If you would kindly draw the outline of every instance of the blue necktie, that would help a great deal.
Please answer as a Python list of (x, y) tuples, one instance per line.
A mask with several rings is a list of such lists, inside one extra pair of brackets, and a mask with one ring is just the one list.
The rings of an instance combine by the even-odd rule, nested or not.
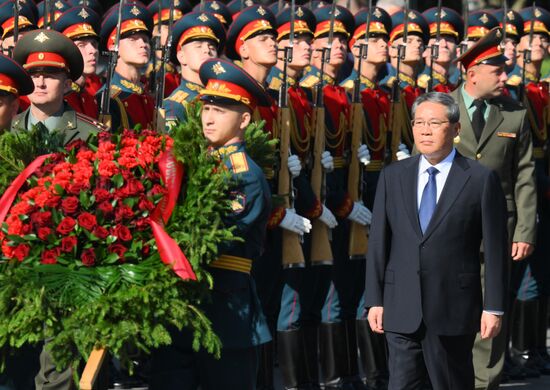
[(434, 212), (436, 205), (437, 197), (437, 193), (436, 174), (440, 172), (434, 167), (431, 167), (427, 169), (429, 176), (428, 182), (424, 188), (422, 195), (419, 211), (419, 219), (422, 232), (424, 234), (428, 226)]

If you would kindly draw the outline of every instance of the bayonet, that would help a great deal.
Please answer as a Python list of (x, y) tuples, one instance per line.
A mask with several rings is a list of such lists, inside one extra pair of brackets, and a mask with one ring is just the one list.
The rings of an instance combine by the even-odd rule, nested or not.
[(442, 8), (442, 0), (438, 0), (437, 12), (436, 21), (436, 33), (435, 42), (431, 45), (430, 50), (431, 63), (430, 64), (430, 77), (428, 81), (427, 92), (431, 92), (433, 90), (434, 68), (434, 62), (438, 59), (439, 55), (439, 43), (441, 36), (441, 30)]
[(502, 29), (503, 31), (501, 45), (503, 51), (505, 50), (507, 35), (507, 21), (508, 7), (507, 0), (502, 0), (503, 6), (503, 14), (504, 12), (502, 23)]
[(368, 10), (366, 23), (365, 42), (359, 45), (359, 49), (358, 66), (356, 79), (354, 81), (353, 98), (353, 102), (356, 103), (360, 102), (361, 76), (362, 61), (367, 59), (368, 51), (368, 44), (370, 33), (370, 26), (373, 12), (372, 7), (372, 0), (369, 0), (368, 5)]
[(16, 0), (15, 2), (14, 15), (14, 21), (13, 38), (14, 46), (16, 45), (19, 37), (19, 25), (20, 5), (20, 0)]
[(462, 7), (464, 18), (464, 34), (463, 39), (460, 45), (460, 54), (463, 54), (468, 48), (467, 37), (468, 39), (469, 18), (469, 13), (468, 0), (463, 0), (462, 3)]
[(534, 25), (536, 17), (535, 14), (537, 10), (535, 5), (535, 1), (533, 1), (532, 10), (532, 14), (530, 22), (530, 29), (529, 34), (528, 47), (524, 49), (523, 54), (522, 80), (521, 88), (519, 88), (518, 95), (520, 103), (523, 100), (525, 87), (526, 87), (526, 65), (531, 63), (532, 45), (534, 33)]

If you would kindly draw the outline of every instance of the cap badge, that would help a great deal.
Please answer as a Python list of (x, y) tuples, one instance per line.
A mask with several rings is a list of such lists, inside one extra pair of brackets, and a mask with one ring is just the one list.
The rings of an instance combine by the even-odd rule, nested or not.
[(64, 5), (61, 1), (57, 1), (55, 4), (55, 7), (60, 10), (62, 9)]
[(264, 15), (267, 13), (261, 6), (257, 9), (257, 13), (263, 16)]
[(43, 60), (45, 56), (44, 57), (44, 53), (39, 53), (38, 55), (38, 59), (41, 60)]
[(480, 21), (484, 23), (485, 25), (489, 20), (489, 19), (487, 15), (487, 14), (484, 13), (480, 18)]
[(179, 0), (175, 0), (174, 2), (174, 6), (176, 6), (176, 7), (180, 5), (180, 1)]
[(409, 19), (413, 19), (412, 20), (416, 19), (416, 14), (414, 12), (410, 11), (408, 15)]
[(335, 10), (335, 14), (334, 12), (335, 17), (338, 17), (341, 13), (339, 9), (337, 7)]
[(217, 62), (217, 63), (213, 65), (212, 70), (216, 75), (219, 75), (226, 72), (226, 71), (220, 62)]
[(373, 15), (377, 17), (378, 18), (380, 18), (382, 15), (381, 11), (377, 8), (376, 7), (373, 13)]
[(301, 7), (300, 6), (296, 12), (296, 14), (298, 17), (302, 17), (304, 14), (304, 13)]
[(50, 38), (43, 32), (41, 32), (33, 39), (41, 43), (43, 43)]
[(515, 20), (515, 16), (513, 12), (514, 11), (509, 11), (507, 14), (508, 19), (511, 20)]
[(87, 19), (89, 15), (83, 7), (80, 12), (77, 14), (80, 16), (84, 19)]
[(448, 14), (444, 11), (446, 10), (441, 10), (441, 17), (442, 19), (446, 17), (447, 15)]
[(207, 15), (203, 13), (202, 13), (197, 19), (203, 22), (207, 22), (209, 19)]
[(130, 11), (130, 13), (131, 13), (136, 16), (140, 15), (140, 13), (141, 13), (139, 9), (134, 5)]
[(212, 2), (211, 7), (211, 8), (215, 10), (219, 10), (220, 9), (220, 5), (216, 2)]
[(539, 9), (535, 7), (534, 9), (534, 13), (535, 17), (539, 18), (542, 14), (540, 10)]

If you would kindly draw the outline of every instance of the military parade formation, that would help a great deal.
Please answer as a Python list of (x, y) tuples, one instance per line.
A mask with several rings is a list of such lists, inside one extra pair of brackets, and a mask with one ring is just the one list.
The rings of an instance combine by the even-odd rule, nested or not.
[[(405, 160), (417, 153), (413, 137), (413, 102), (428, 92), (449, 93), (460, 106), (461, 130), (453, 145), (459, 153), (497, 172), (506, 200), (510, 249), (508, 309), (503, 314), (502, 331), (493, 339), (476, 338), (473, 353), (476, 389), (497, 389), (504, 381), (550, 375), (550, 358), (546, 343), (550, 289), (550, 74), (542, 74), (544, 61), (550, 58), (550, 9), (538, 3), (515, 10), (504, 0), (500, 9), (468, 10), (468, 1), (457, 10), (440, 5), (421, 12), (408, 7), (408, 1), (337, 2), (281, 0), (274, 2), (204, 0), (190, 4), (187, 0), (121, 1), (106, 10), (99, 0), (60, 1), (4, 0), (0, 2), (1, 47), (0, 64), (0, 126), (7, 131), (21, 131), (35, 126), (64, 131), (66, 143), (108, 130), (139, 127), (169, 134), (174, 126), (187, 120), (189, 106), (201, 101), (203, 134), (238, 183), (229, 223), (242, 239), (219, 248), (219, 258), (208, 266), (213, 279), (212, 301), (204, 310), (222, 344), (221, 358), (193, 349), (190, 334), (175, 332), (172, 344), (140, 357), (146, 367), (139, 375), (115, 374), (118, 389), (141, 382), (153, 389), (274, 389), (274, 368), (278, 366), (284, 389), (387, 390), (389, 371), (385, 336), (372, 331), (367, 315), (373, 299), (365, 294), (366, 265), (373, 206), (381, 170), (393, 162)], [(0, 377), (0, 389), (69, 389), (74, 387), (74, 369), (56, 370), (45, 346), (16, 353)], [(270, 139), (277, 140), (275, 163), (260, 167), (247, 152), (243, 134), (250, 123), (262, 120)], [(428, 379), (417, 388), (431, 389)]]

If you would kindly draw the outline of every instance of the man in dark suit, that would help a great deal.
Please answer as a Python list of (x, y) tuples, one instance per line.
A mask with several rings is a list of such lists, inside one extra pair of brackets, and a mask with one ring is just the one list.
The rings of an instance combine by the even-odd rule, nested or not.
[[(505, 306), (506, 264), (508, 253), (505, 198), (497, 174), (476, 162), (462, 156), (453, 148), (453, 141), (460, 129), (458, 105), (450, 95), (434, 92), (419, 97), (413, 106), (413, 135), (419, 155), (390, 165), (382, 171), (377, 189), (367, 257), (366, 288), (366, 302), (369, 324), (374, 332), (385, 333), (389, 351), (390, 390), (412, 390), (421, 389), (426, 369), (434, 390), (461, 389), (474, 389), (474, 373), (472, 361), (472, 348), (476, 333), (481, 330), (482, 337), (490, 338), (498, 334)], [(485, 253), (485, 296), (482, 300), (479, 251), (482, 239)]]

